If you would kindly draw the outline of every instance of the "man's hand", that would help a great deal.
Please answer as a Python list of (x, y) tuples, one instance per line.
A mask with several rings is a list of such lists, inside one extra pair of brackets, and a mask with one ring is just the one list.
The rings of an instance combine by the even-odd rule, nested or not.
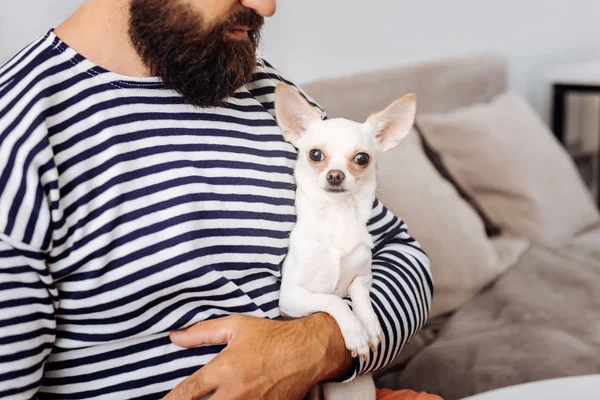
[(319, 313), (305, 318), (291, 321), (278, 321), (238, 315), (200, 322), (185, 330), (172, 332), (170, 337), (173, 343), (186, 348), (209, 344), (227, 344), (226, 348), (209, 363), (177, 386), (164, 398), (168, 400), (187, 400), (198, 399), (212, 393), (211, 400), (262, 399), (300, 399), (319, 381), (340, 377), (350, 369), (352, 361), (335, 320), (327, 314)]

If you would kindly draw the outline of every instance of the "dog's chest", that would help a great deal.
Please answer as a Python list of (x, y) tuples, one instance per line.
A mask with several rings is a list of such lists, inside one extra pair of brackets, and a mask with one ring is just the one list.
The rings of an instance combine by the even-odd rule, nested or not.
[(338, 225), (332, 229), (323, 229), (306, 242), (305, 254), (306, 262), (300, 273), (299, 284), (312, 292), (334, 294), (341, 297), (347, 296), (349, 286), (356, 276), (370, 274), (371, 264), (371, 250), (372, 244), (370, 236), (365, 228), (357, 227), (346, 227)]

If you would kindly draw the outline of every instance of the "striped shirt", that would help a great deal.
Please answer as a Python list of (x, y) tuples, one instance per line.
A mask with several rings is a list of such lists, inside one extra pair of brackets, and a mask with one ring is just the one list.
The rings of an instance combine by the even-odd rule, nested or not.
[[(274, 87), (284, 79), (267, 62), (259, 61), (253, 81), (236, 92), (222, 108), (202, 109), (186, 104), (176, 92), (164, 88), (158, 78), (131, 78), (112, 73), (88, 61), (50, 32), (8, 61), (0, 70), (0, 398), (159, 398), (210, 360), (224, 347), (213, 345), (184, 350), (170, 343), (168, 332), (207, 319), (239, 313), (265, 318), (277, 318), (280, 266), (288, 249), (288, 238), (295, 221), (293, 171), (296, 155), (294, 147), (284, 141), (273, 114)], [(374, 238), (372, 301), (385, 333), (377, 355), (357, 366), (355, 374), (376, 370), (390, 362), (427, 319), (432, 293), (428, 260), (402, 222), (376, 201), (368, 227)]]

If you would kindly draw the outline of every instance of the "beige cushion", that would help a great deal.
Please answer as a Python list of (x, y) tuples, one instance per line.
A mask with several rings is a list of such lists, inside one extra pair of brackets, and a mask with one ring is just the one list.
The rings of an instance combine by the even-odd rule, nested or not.
[(598, 212), (591, 197), (570, 157), (524, 100), (511, 92), (499, 96), (489, 103), (476, 105), (444, 114), (422, 115), (418, 117), (418, 127), (430, 145), (438, 152), (447, 168), (458, 182), (477, 202), (488, 216), (504, 230), (546, 246), (559, 244), (599, 220)]
[(378, 162), (378, 196), (389, 209), (407, 223), (410, 234), (418, 240), (430, 258), (435, 290), (431, 314), (433, 316), (454, 310), (472, 298), (477, 292), (501, 273), (514, 261), (515, 253), (505, 250), (506, 245), (502, 246), (503, 250), (498, 253), (486, 235), (483, 223), (472, 208), (461, 198), (453, 186), (442, 178), (423, 151), (418, 134), (413, 131), (394, 149), (382, 155)]

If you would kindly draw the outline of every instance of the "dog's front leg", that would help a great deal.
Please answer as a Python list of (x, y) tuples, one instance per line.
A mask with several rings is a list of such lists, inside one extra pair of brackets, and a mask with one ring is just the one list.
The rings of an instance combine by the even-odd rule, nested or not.
[(366, 330), (356, 316), (350, 309), (343, 299), (335, 295), (311, 292), (302, 287), (293, 285), (282, 285), (279, 304), (281, 312), (291, 317), (303, 317), (318, 312), (325, 312), (331, 315), (337, 323), (344, 339), (347, 349), (351, 352), (353, 357), (361, 356), (368, 359), (369, 353), (369, 337)]
[(349, 284), (348, 292), (353, 302), (354, 312), (367, 331), (369, 336), (369, 344), (374, 353), (376, 351), (378, 346), (382, 339), (382, 329), (373, 308), (370, 296), (372, 278), (370, 274), (368, 275), (359, 275)]

